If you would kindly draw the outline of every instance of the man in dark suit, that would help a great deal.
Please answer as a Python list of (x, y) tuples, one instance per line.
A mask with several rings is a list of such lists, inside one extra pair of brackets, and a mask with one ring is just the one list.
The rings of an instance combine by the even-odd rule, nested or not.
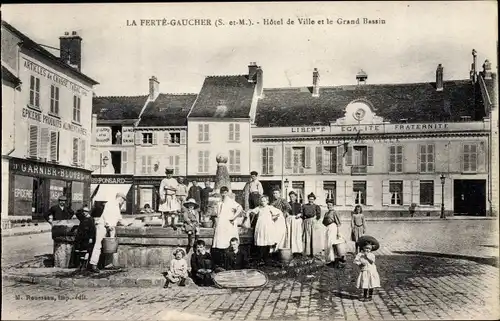
[(208, 202), (210, 194), (213, 190), (214, 189), (210, 187), (210, 182), (208, 179), (205, 183), (205, 187), (202, 189), (201, 194), (201, 209), (204, 214), (208, 213), (207, 212), (208, 206)]
[(188, 199), (192, 199), (191, 198), (195, 200), (197, 204), (201, 204), (201, 200), (202, 188), (199, 186), (198, 185), (196, 179), (193, 179), (192, 181), (192, 185), (189, 190), (188, 193)]
[(248, 266), (248, 256), (246, 252), (239, 247), (239, 242), (237, 238), (232, 238), (230, 241), (230, 245), (228, 249), (227, 248), (224, 254), (224, 266), (217, 271), (232, 270), (237, 270), (246, 269)]
[(60, 196), (58, 200), (58, 204), (51, 207), (47, 213), (45, 213), (44, 217), (51, 226), (54, 220), (66, 220), (71, 219), (74, 215), (74, 213), (72, 209), (66, 204), (67, 202), (67, 198), (63, 195), (64, 196)]

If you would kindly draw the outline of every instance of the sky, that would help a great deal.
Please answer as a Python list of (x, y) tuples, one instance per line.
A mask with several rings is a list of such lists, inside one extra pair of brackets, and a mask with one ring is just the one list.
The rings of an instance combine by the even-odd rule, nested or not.
[[(476, 48), (479, 70), (486, 58), (497, 71), (497, 5), (495, 1), (437, 2), (326, 2), (232, 3), (108, 4), (57, 4), (2, 5), (2, 18), (38, 43), (59, 48), (59, 37), (66, 31), (76, 31), (83, 38), (82, 71), (100, 83), (94, 90), (98, 96), (127, 96), (148, 94), (148, 78), (154, 75), (159, 79), (161, 93), (198, 93), (206, 76), (247, 74), (249, 62), (255, 62), (263, 68), (264, 88), (311, 86), (313, 69), (318, 67), (321, 85), (330, 86), (356, 84), (355, 74), (362, 68), (368, 75), (368, 83), (375, 84), (435, 81), (435, 71), (438, 64), (444, 65), (444, 80), (468, 79), (472, 61), (471, 50)], [(217, 19), (223, 19), (225, 26), (140, 26), (141, 19), (196, 19), (209, 19), (213, 25)], [(298, 18), (308, 18), (325, 21), (324, 25), (299, 25)], [(230, 26), (228, 21), (246, 19), (252, 22), (252, 26)], [(360, 25), (337, 24), (338, 19), (350, 20), (358, 18), (362, 21)], [(283, 19), (284, 25), (264, 25), (264, 19)], [(371, 20), (384, 19), (386, 24), (362, 24), (364, 17)], [(287, 25), (288, 19), (294, 20), (294, 25)], [(326, 25), (326, 18), (334, 23)], [(130, 26), (134, 19), (138, 26)]]

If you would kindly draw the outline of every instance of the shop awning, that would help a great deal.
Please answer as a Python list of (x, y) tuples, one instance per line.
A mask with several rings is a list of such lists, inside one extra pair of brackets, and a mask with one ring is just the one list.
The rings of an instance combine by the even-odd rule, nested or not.
[(95, 187), (91, 186), (91, 189), (94, 190), (99, 186), (99, 188), (93, 200), (94, 201), (108, 201), (113, 200), (116, 196), (116, 194), (120, 192), (126, 195), (127, 195), (132, 185), (133, 184), (93, 184), (91, 185), (95, 185)]

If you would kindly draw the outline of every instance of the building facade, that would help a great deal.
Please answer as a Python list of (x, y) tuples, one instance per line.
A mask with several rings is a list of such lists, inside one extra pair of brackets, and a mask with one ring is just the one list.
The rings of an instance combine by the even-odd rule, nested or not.
[[(14, 91), (6, 90), (8, 100), (2, 99), (2, 110), (12, 123), (4, 125), (3, 134), (7, 145), (2, 153), (2, 184), (9, 192), (2, 193), (4, 202), (8, 204), (7, 212), (2, 207), (2, 218), (21, 217), (39, 217), (53, 205), (61, 195), (65, 195), (73, 208), (81, 208), (83, 204), (90, 201), (90, 165), (88, 153), (91, 149), (91, 111), (93, 86), (98, 83), (81, 72), (81, 50), (82, 40), (75, 32), (67, 33), (60, 38), (60, 58), (54, 55), (6, 22), (2, 21), (2, 69), (7, 68), (19, 81)], [(8, 170), (4, 170), (8, 161)], [(6, 86), (2, 85), (3, 93)]]
[(484, 99), (487, 91), (481, 91), (481, 84), (488, 69), (478, 74), (473, 70), (474, 77), (467, 80), (443, 81), (443, 68), (440, 64), (436, 71), (436, 81), (432, 83), (381, 85), (366, 85), (366, 73), (357, 74), (358, 86), (319, 87), (319, 71), (313, 71), (313, 86), (304, 88), (264, 89), (264, 99), (259, 100), (255, 125), (252, 131), (254, 153), (252, 159), (262, 173), (262, 181), (281, 184), (286, 192), (295, 191), (303, 202), (309, 193), (315, 193), (320, 204), (325, 204), (326, 199), (334, 200), (336, 210), (347, 216), (358, 203), (373, 215), (406, 215), (413, 203), (418, 215), (440, 215), (443, 204), (446, 214), (486, 215), (491, 210), (489, 205), (490, 181), (490, 145), (489, 140), (490, 120), (486, 115)]

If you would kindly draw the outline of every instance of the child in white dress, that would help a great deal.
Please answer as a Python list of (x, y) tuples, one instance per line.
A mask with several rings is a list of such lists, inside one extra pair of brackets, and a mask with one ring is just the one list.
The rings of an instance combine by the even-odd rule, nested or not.
[(353, 262), (360, 267), (360, 273), (357, 279), (357, 286), (359, 289), (363, 289), (363, 298), (359, 299), (362, 301), (372, 301), (373, 289), (379, 287), (380, 287), (380, 279), (375, 263), (375, 256), (372, 252), (372, 244), (368, 242), (362, 245), (362, 251), (357, 254)]
[(173, 252), (174, 257), (171, 261), (169, 269), (166, 275), (166, 282), (163, 288), (168, 288), (169, 283), (176, 283), (180, 286), (185, 286), (188, 278), (188, 266), (186, 261), (184, 258), (186, 254), (182, 248), (178, 248)]

